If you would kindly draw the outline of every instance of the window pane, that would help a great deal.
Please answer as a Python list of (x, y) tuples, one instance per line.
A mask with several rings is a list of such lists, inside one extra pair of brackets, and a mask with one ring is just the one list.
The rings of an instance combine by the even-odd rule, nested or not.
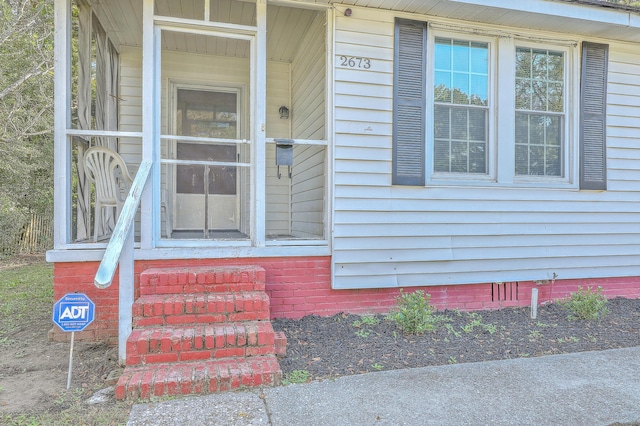
[(516, 108), (530, 110), (564, 112), (564, 53), (537, 49), (517, 48), (516, 53), (516, 88), (515, 92)]
[(517, 175), (563, 176), (562, 158), (564, 150), (563, 125), (564, 116), (559, 114), (564, 112), (564, 89), (565, 85), (564, 60), (564, 53), (542, 49), (516, 48), (516, 73), (515, 96), (516, 115), (515, 130), (515, 171)]
[(471, 105), (486, 106), (488, 103), (488, 93), (487, 80), (486, 76), (482, 75), (476, 75), (472, 74), (470, 77), (470, 92), (471, 96), (470, 103)]
[(435, 81), (434, 98), (436, 102), (452, 103), (451, 90), (451, 74), (447, 72), (435, 71)]
[(516, 89), (515, 87), (516, 95), (515, 99), (516, 103), (516, 109), (531, 109), (531, 80), (525, 79), (516, 79)]
[(515, 135), (516, 142), (515, 151), (515, 171), (517, 175), (563, 176), (562, 167), (562, 117), (539, 114), (531, 114), (517, 113)]
[(434, 144), (434, 168), (435, 172), (450, 172), (450, 156), (449, 149), (450, 145), (448, 140), (436, 140)]
[(452, 142), (451, 157), (451, 172), (463, 173), (468, 172), (468, 144), (464, 142)]
[(469, 111), (469, 132), (470, 136), (469, 139), (475, 141), (486, 141), (487, 136), (486, 127), (486, 114), (484, 110), (473, 109)]
[[(434, 111), (434, 171), (454, 173), (487, 173), (487, 135), (488, 77), (488, 44), (462, 40), (436, 38), (435, 54)], [(452, 104), (465, 107), (451, 107)]]
[(457, 108), (452, 110), (451, 123), (451, 134), (452, 139), (458, 139), (467, 140), (467, 109)]
[(563, 112), (563, 89), (564, 85), (561, 83), (548, 83), (548, 110), (555, 112)]
[(452, 57), (452, 68), (454, 71), (467, 72), (469, 71), (469, 42), (456, 40), (453, 40)]
[(435, 117), (434, 168), (435, 172), (469, 173), (487, 173), (487, 133), (486, 129), (487, 113), (486, 109), (435, 106)]
[(445, 107), (436, 106), (434, 113), (434, 127), (435, 131), (434, 133), (436, 139), (450, 139), (450, 124), (449, 117), (450, 109)]
[(469, 75), (467, 74), (453, 73), (453, 104), (459, 104), (466, 105), (470, 104), (469, 87)]

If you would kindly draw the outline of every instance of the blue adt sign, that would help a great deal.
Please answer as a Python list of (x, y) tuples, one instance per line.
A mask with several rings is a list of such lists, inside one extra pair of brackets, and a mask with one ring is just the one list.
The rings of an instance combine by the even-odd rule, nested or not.
[(53, 321), (64, 331), (69, 332), (82, 331), (94, 320), (95, 310), (95, 304), (85, 295), (81, 293), (69, 293), (56, 302), (53, 309)]

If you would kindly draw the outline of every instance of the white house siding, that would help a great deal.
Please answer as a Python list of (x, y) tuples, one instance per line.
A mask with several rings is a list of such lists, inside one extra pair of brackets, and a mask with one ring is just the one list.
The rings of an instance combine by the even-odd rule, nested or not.
[[(294, 138), (318, 140), (326, 137), (325, 115), (326, 79), (326, 61), (325, 18), (324, 14), (318, 14), (301, 42), (297, 53), (292, 62), (292, 132)], [(292, 199), (291, 235), (301, 238), (324, 238), (324, 231), (326, 171), (326, 149), (321, 146), (294, 146), (292, 189), (291, 201)]]
[[(392, 120), (394, 15), (389, 12), (355, 8), (351, 17), (337, 16), (335, 23), (335, 167), (333, 252), (334, 288), (354, 288), (475, 283), (549, 279), (555, 272), (559, 279), (637, 275), (640, 262), (640, 205), (637, 191), (640, 186), (640, 87), (640, 52), (637, 45), (627, 45), (608, 40), (587, 40), (610, 44), (607, 118), (608, 146), (608, 190), (603, 192), (580, 191), (575, 189), (515, 188), (495, 185), (463, 186), (428, 185), (424, 187), (392, 186)], [(341, 66), (341, 55), (371, 58), (372, 67), (366, 70)]]
[[(266, 214), (266, 234), (273, 236), (290, 234), (290, 197), (291, 185), (286, 173), (286, 167), (279, 170), (284, 176), (280, 178), (276, 177), (278, 173), (275, 157), (275, 144), (268, 144), (266, 148), (266, 202), (265, 206)], [(290, 63), (269, 62), (267, 70), (267, 121), (266, 134), (267, 138), (289, 138), (291, 120), (287, 119), (280, 119), (279, 110), (281, 106), (290, 107)]]
[[(248, 138), (249, 132), (249, 63), (247, 59), (233, 58), (222, 58), (209, 55), (200, 55), (169, 51), (163, 51), (162, 70), (162, 97), (161, 101), (162, 133), (168, 135), (168, 106), (167, 93), (169, 81), (199, 85), (243, 87), (242, 102), (244, 110), (243, 125), (244, 137)], [(120, 129), (124, 131), (140, 131), (142, 127), (141, 86), (142, 66), (141, 50), (136, 48), (124, 48), (121, 53), (121, 78)], [(288, 105), (290, 98), (289, 90), (290, 64), (270, 61), (267, 65), (267, 137), (289, 137), (289, 120), (280, 120), (278, 110), (281, 105)], [(276, 178), (274, 148), (267, 148), (267, 206), (267, 233), (279, 234), (288, 233), (289, 207), (289, 184)], [(130, 168), (135, 169), (141, 160), (141, 140), (128, 138), (120, 140), (119, 149)], [(162, 154), (166, 159), (166, 143), (163, 143)], [(248, 200), (244, 200), (244, 208), (248, 211)], [(163, 181), (167, 178), (163, 169)], [(164, 229), (164, 216), (161, 229)]]

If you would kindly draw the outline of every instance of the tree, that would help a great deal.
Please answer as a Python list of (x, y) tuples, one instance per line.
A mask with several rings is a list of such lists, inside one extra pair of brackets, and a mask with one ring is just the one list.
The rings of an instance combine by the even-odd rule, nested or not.
[(604, 0), (610, 3), (619, 4), (627, 6), (640, 7), (640, 0)]
[(0, 229), (4, 230), (0, 238), (0, 248), (19, 231), (25, 222), (29, 212), (44, 212), (50, 209), (53, 197), (53, 47), (53, 0), (3, 0), (0, 4), (0, 159)]

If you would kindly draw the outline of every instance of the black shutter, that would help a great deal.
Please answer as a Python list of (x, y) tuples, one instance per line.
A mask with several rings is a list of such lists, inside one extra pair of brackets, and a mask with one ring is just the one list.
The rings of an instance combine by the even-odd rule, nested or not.
[(425, 105), (426, 85), (425, 81), (426, 63), (426, 23), (401, 19), (396, 19), (395, 34), (394, 77), (393, 148), (393, 174), (392, 183), (396, 185), (425, 185), (425, 128), (426, 120)]
[(580, 189), (593, 190), (606, 190), (607, 186), (606, 151), (606, 112), (608, 45), (584, 42), (582, 46), (581, 110), (580, 161)]

